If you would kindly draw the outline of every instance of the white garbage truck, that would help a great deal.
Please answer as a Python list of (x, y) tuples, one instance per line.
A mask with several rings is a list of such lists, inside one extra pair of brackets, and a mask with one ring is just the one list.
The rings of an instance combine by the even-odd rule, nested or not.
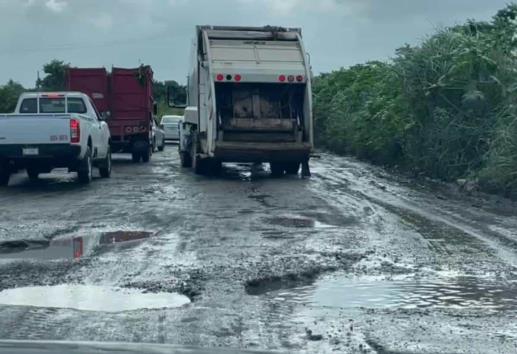
[(261, 27), (198, 26), (193, 44), (191, 67), (188, 77), (187, 102), (175, 102), (173, 98), (177, 96), (172, 89), (168, 90), (169, 104), (174, 107), (185, 108), (184, 120), (180, 125), (180, 140), (179, 149), (182, 167), (192, 167), (197, 174), (218, 174), (223, 162), (269, 163), (273, 175), (298, 174), (301, 168), (303, 176), (310, 176), (309, 160), (313, 145), (313, 125), (311, 80), (312, 74), (308, 55), (303, 44), (301, 30), (297, 28)]

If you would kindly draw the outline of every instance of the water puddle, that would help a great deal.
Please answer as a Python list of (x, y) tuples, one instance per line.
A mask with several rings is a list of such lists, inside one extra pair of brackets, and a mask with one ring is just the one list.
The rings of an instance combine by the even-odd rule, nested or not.
[(503, 284), (481, 280), (473, 277), (464, 277), (445, 279), (423, 280), (406, 279), (400, 280), (379, 280), (339, 277), (337, 278), (323, 278), (311, 284), (277, 290), (274, 290), (268, 294), (276, 302), (291, 302), (329, 308), (439, 308), (481, 308), (497, 310), (517, 309), (517, 283)]
[(49, 286), (28, 287), (9, 289), (0, 292), (0, 305), (23, 306), (28, 306), (48, 308), (63, 308), (80, 310), (84, 311), (117, 312), (145, 309), (177, 308), (190, 303), (189, 297), (175, 293), (146, 293), (141, 290), (111, 287), (84, 285), (65, 285)]
[(89, 256), (96, 251), (101, 251), (105, 248), (113, 245), (130, 247), (152, 236), (152, 232), (140, 231), (117, 231), (98, 234), (93, 234), (89, 236), (84, 236), (64, 238), (58, 238), (50, 240), (43, 239), (33, 240), (17, 240), (0, 242), (0, 259), (17, 260), (55, 260), (78, 259)]
[(0, 259), (17, 260), (55, 260), (78, 259), (84, 256), (90, 252), (96, 242), (93, 238), (76, 237), (72, 238), (53, 240), (24, 240), (8, 241), (0, 243)]

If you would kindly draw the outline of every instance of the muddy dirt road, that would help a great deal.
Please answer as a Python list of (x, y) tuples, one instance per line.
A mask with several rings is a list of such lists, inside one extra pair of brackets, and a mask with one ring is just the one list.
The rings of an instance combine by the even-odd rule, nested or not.
[(266, 170), (229, 164), (220, 178), (202, 178), (180, 168), (175, 148), (170, 146), (164, 153), (154, 155), (151, 165), (134, 165), (125, 157), (117, 156), (111, 180), (96, 179), (90, 187), (80, 186), (68, 175), (46, 175), (37, 183), (30, 183), (24, 173), (13, 177), (10, 187), (0, 190), (0, 339), (45, 339), (93, 341), (167, 343), (205, 347), (227, 347), (288, 352), (469, 353), (517, 353), (517, 205), (494, 197), (461, 197), (440, 186), (396, 178), (379, 169), (353, 160), (326, 154), (312, 161), (313, 178), (305, 180), (293, 177), (273, 179)]

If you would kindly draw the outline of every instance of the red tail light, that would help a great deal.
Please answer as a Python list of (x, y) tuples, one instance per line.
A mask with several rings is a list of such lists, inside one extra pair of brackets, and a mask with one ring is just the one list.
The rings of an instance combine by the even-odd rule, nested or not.
[(299, 74), (296, 78), (296, 79), (298, 82), (302, 82), (304, 80), (304, 76), (300, 75)]
[(286, 76), (284, 75), (280, 75), (278, 79), (279, 79), (280, 82), (285, 82), (286, 80)]
[(83, 255), (83, 239), (80, 237), (76, 238), (74, 238), (72, 242), (73, 242), (73, 255), (75, 259), (78, 259), (82, 257)]
[(240, 82), (242, 80), (242, 76), (240, 74), (236, 74), (234, 77), (234, 79), (236, 82)]
[(80, 141), (80, 121), (76, 119), (71, 119), (70, 122), (70, 142), (73, 143), (79, 143)]
[(224, 79), (224, 75), (222, 74), (218, 74), (216, 77), (217, 81), (223, 81)]

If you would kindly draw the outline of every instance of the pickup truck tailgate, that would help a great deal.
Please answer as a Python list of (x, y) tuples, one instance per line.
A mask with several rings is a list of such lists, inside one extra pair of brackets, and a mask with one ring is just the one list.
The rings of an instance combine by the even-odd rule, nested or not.
[(0, 145), (25, 145), (48, 144), (65, 144), (70, 142), (70, 115), (0, 115)]

